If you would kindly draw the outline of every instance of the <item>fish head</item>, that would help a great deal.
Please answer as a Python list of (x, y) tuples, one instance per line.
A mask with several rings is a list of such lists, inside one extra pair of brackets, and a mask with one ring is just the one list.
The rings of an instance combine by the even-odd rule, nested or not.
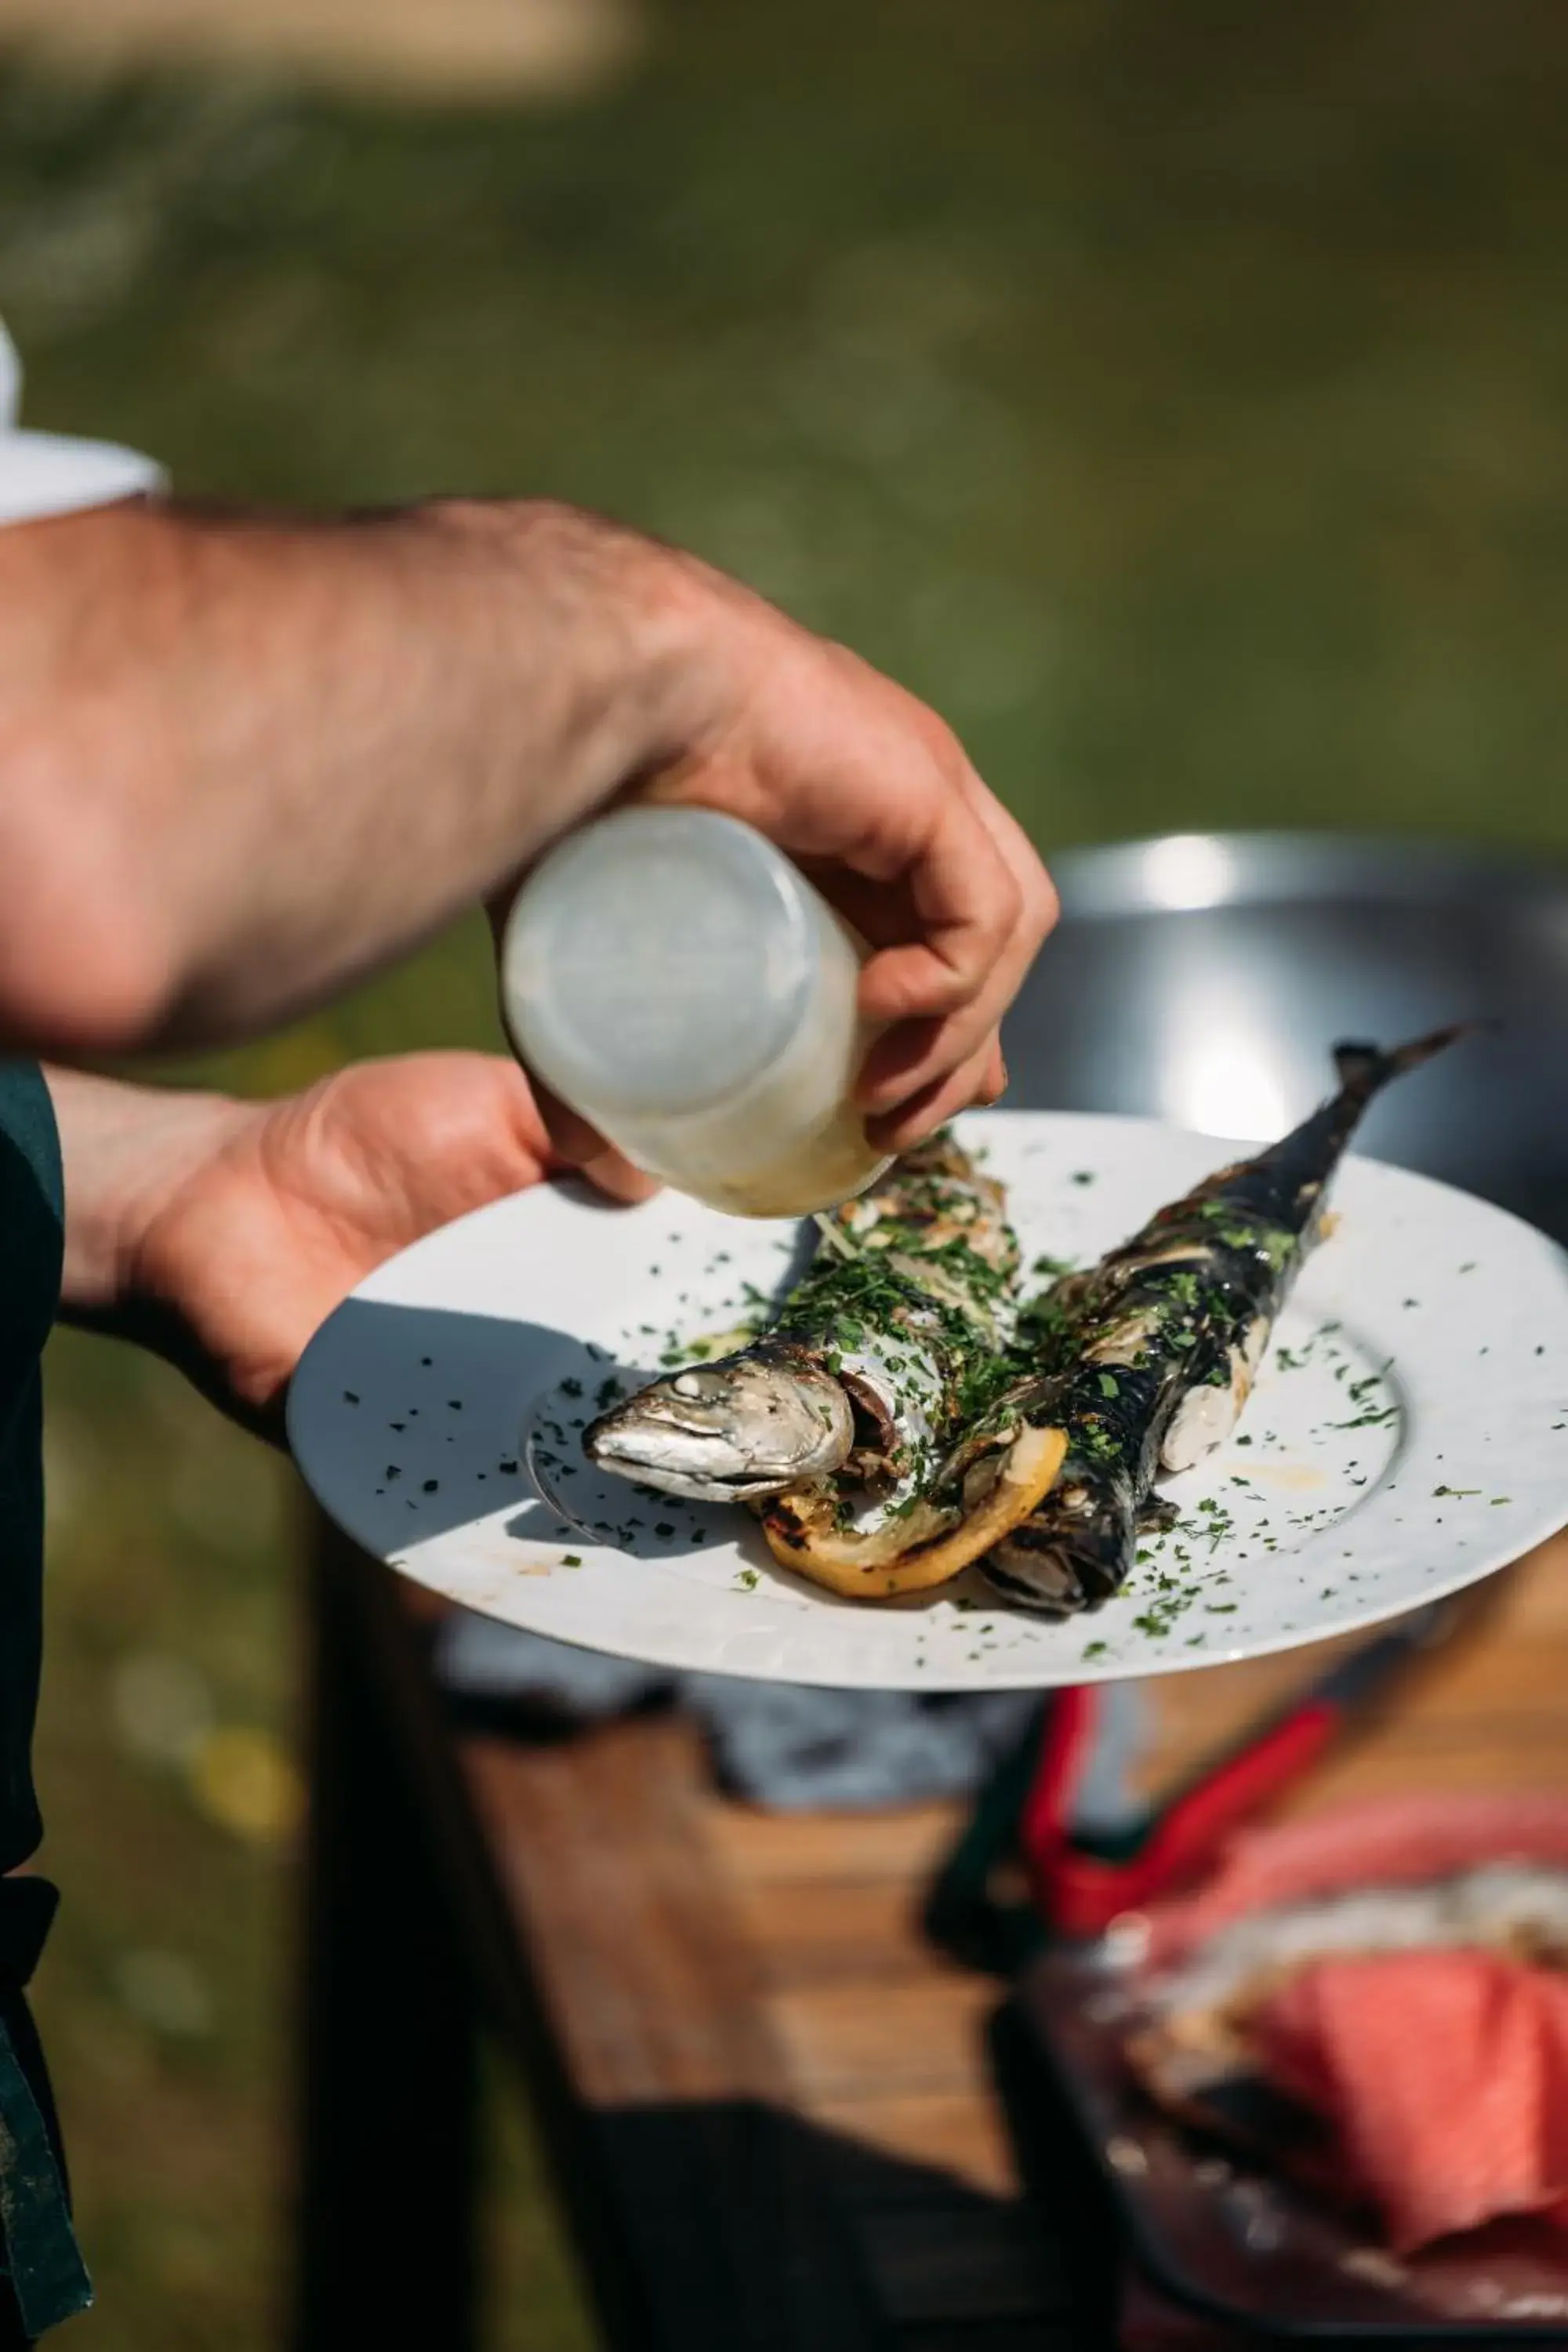
[(1094, 1606), (1120, 1589), (1134, 1562), (1137, 1535), (1137, 1505), (1131, 1480), (1120, 1465), (1100, 1468), (1070, 1454), (1057, 1483), (1037, 1508), (986, 1556), (982, 1567), (988, 1581), (1012, 1603), (1054, 1617), (1065, 1617)]
[(691, 1365), (654, 1381), (591, 1423), (583, 1439), (586, 1454), (599, 1467), (670, 1493), (702, 1500), (732, 1502), (766, 1496), (842, 1466), (854, 1443), (853, 1415), (841, 1385), (802, 1350), (781, 1345), (751, 1349), (712, 1363)]

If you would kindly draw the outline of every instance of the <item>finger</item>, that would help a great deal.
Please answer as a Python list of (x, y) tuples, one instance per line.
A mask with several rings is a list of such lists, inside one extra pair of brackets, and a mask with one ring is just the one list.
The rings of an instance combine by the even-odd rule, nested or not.
[(994, 1047), (989, 1044), (958, 1068), (900, 1102), (898, 1108), (867, 1119), (868, 1139), (879, 1150), (898, 1152), (909, 1150), (932, 1134), (962, 1110), (995, 1098), (990, 1090), (994, 1074)]
[(984, 824), (1005, 863), (1017, 880), (1025, 898), (1025, 921), (1033, 938), (1036, 952), (1057, 921), (1060, 904), (1053, 880), (1022, 824), (966, 764), (963, 786), (981, 822)]
[(872, 1114), (887, 1113), (973, 1059), (996, 1033), (1002, 1014), (1012, 1000), (1016, 985), (1010, 975), (1001, 974), (973, 1006), (943, 1022), (901, 1023), (878, 1038), (869, 1048), (853, 1093), (858, 1106)]
[(952, 1015), (971, 1005), (1017, 931), (1024, 911), (1022, 892), (988, 829), (957, 790), (948, 792), (919, 859), (905, 877), (912, 935), (885, 948), (868, 964), (862, 993), (863, 1006), (869, 1018), (889, 1021)]
[(554, 1155), (557, 1170), (569, 1169), (580, 1173), (609, 1198), (632, 1206), (653, 1196), (661, 1189), (658, 1181), (635, 1166), (588, 1122), (531, 1075), (530, 1083)]
[(1002, 1018), (1012, 1003), (1028, 960), (1021, 947), (1004, 957), (973, 1003), (945, 1019), (900, 1023), (875, 1040), (867, 1054), (855, 1090), (856, 1102), (869, 1112), (887, 1112), (973, 1059), (996, 1034)]
[[(856, 1088), (856, 1100), (871, 1112), (887, 1112), (969, 1060), (997, 1028), (1012, 1003), (1057, 913), (1056, 895), (1042, 866), (1025, 844), (1028, 860), (1019, 879), (1016, 923), (988, 974), (970, 1002), (939, 1018), (896, 1022), (869, 1049)], [(877, 1007), (902, 987), (897, 971), (890, 985), (884, 967), (904, 952), (894, 949), (869, 961), (863, 976), (861, 1007), (868, 1019), (877, 1018)]]
[(857, 1107), (873, 1115), (885, 1115), (926, 1088), (939, 1074), (932, 1068), (944, 1024), (931, 1021), (908, 1021), (898, 1024), (875, 1040), (869, 1048), (855, 1086), (853, 1098)]
[(886, 969), (899, 997), (877, 1007), (878, 1019), (941, 1015), (969, 1002), (1013, 931), (1018, 913), (1018, 888), (1007, 867), (1013, 839), (1005, 827), (996, 835), (983, 811), (990, 797), (952, 734), (934, 714), (840, 648), (816, 645), (806, 686), (805, 732), (790, 742), (791, 766), (815, 781), (758, 820), (806, 869), (876, 949), (905, 948), (900, 962)]
[(531, 1072), (524, 1073), (557, 1161), (563, 1166), (576, 1169), (610, 1149), (604, 1136), (551, 1090)]
[(1005, 809), (954, 746), (951, 774), (943, 781), (948, 803), (936, 836), (900, 888), (855, 877), (835, 896), (874, 947), (888, 950), (867, 988), (868, 1016), (887, 1020), (942, 1015), (963, 1010), (1003, 963), (1015, 988), (1057, 918), (1058, 897), (1043, 864), (1019, 823)]
[(580, 1165), (579, 1173), (610, 1199), (624, 1205), (637, 1205), (656, 1196), (661, 1189), (659, 1182), (610, 1147)]

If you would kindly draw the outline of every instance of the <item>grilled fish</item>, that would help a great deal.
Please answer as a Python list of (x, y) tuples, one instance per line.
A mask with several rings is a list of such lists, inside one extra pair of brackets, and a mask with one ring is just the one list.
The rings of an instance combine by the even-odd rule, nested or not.
[(874, 1188), (820, 1220), (821, 1238), (812, 1266), (784, 1304), (774, 1328), (737, 1353), (678, 1369), (592, 1423), (583, 1443), (599, 1466), (668, 1492), (707, 1500), (755, 1502), (840, 1473), (891, 1502), (914, 1487), (962, 1410), (966, 1373), (997, 1360), (1011, 1336), (1018, 1252), (998, 1181), (982, 1173), (960, 1145), (945, 1133), (901, 1158)]
[[(1335, 1048), (1340, 1090), (1297, 1129), (1257, 1157), (1216, 1171), (1084, 1276), (1069, 1276), (1051, 1293), (1055, 1354), (1033, 1389), (1015, 1401), (1026, 1422), (1057, 1424), (1066, 1431), (1066, 1458), (1059, 1476), (1038, 1507), (1015, 1527), (982, 1562), (988, 1582), (1009, 1601), (1058, 1618), (1098, 1605), (1121, 1587), (1133, 1563), (1140, 1521), (1149, 1524), (1156, 1479), (1192, 1468), (1230, 1433), (1250, 1391), (1276, 1317), (1305, 1258), (1321, 1234), (1328, 1183), (1367, 1104), (1384, 1085), (1443, 1049), (1465, 1031), (1451, 1027), (1389, 1052), (1353, 1043)], [(1069, 1338), (1069, 1368), (1059, 1369), (1062, 1327)]]

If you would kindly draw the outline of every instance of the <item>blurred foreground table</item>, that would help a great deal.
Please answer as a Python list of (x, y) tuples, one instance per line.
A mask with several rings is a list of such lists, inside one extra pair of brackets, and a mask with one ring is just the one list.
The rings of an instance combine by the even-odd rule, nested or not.
[[(765, 1815), (717, 1794), (694, 1733), (669, 1716), (638, 1717), (573, 1738), (528, 1741), (454, 1727), (426, 1666), (427, 1617), (421, 1596), (319, 1525), (313, 1589), (315, 1686), (295, 2346), (389, 2342), (459, 2352), (474, 2335), (474, 2059), (483, 2025), (522, 2066), (605, 2341), (622, 2352), (1096, 2352), (1115, 2343), (1116, 2245), (1095, 2179), (994, 1982), (951, 1965), (920, 1934), (920, 1903), (960, 1819), (951, 1806), (862, 1815)], [(1545, 1787), (1568, 1780), (1568, 1545), (1562, 1538), (1479, 1596), (1469, 1622), (1401, 1688), (1387, 1716), (1294, 1799), (1297, 1808), (1415, 1785)], [(1312, 1653), (1162, 1683), (1154, 1775), (1191, 1760), (1310, 1669)]]

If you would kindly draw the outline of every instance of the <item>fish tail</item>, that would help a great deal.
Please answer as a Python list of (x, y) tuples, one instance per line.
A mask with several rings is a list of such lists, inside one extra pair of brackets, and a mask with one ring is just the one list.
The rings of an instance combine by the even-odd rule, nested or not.
[(1333, 1059), (1343, 1093), (1363, 1104), (1390, 1081), (1426, 1062), (1464, 1036), (1492, 1024), (1481, 1021), (1472, 1020), (1448, 1025), (1392, 1049), (1383, 1049), (1365, 1042), (1342, 1041), (1333, 1047)]

